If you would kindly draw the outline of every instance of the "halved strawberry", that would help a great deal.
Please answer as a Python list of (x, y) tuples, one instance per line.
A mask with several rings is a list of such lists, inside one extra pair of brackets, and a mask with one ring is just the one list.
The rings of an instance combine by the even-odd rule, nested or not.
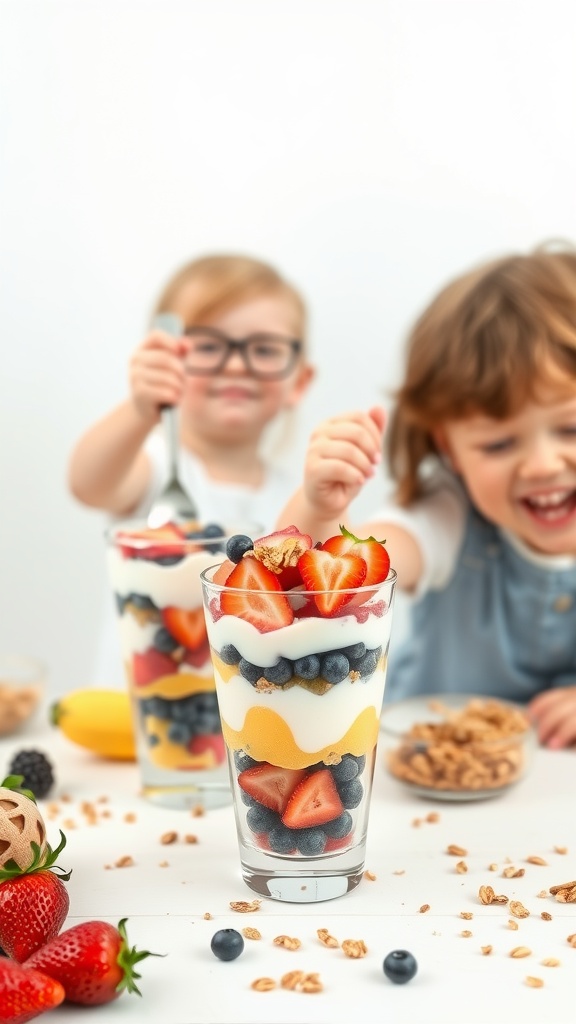
[(186, 649), (182, 657), (182, 662), (192, 666), (198, 668), (209, 662), (210, 656), (210, 647), (207, 636), (205, 641), (195, 648), (191, 650)]
[(284, 529), (255, 540), (253, 550), (245, 557), (254, 557), (263, 564), (278, 577), (282, 589), (286, 591), (302, 584), (302, 580), (298, 568), (298, 562), (301, 555), (312, 547), (312, 538), (302, 533), (294, 526), (290, 526)]
[(188, 610), (173, 606), (163, 608), (161, 614), (163, 623), (174, 639), (178, 641), (180, 645), (192, 650), (205, 643), (207, 635), (203, 608)]
[(255, 558), (246, 557), (239, 562), (229, 576), (226, 584), (228, 589), (222, 593), (220, 606), (223, 614), (232, 615), (250, 622), (261, 632), (268, 632), (291, 624), (294, 618), (294, 614), (287, 598), (283, 593), (277, 576)]
[(343, 810), (343, 805), (337, 790), (332, 773), (329, 769), (322, 769), (305, 777), (293, 792), (282, 815), (282, 821), (288, 828), (307, 828), (323, 824), (340, 816)]
[(159, 651), (154, 648), (149, 648), (146, 652), (134, 654), (132, 663), (134, 683), (138, 686), (144, 686), (164, 676), (173, 674), (175, 671), (175, 663), (170, 656)]
[(209, 750), (213, 753), (216, 763), (220, 764), (224, 762), (226, 755), (225, 743), (222, 734), (206, 734), (193, 737), (188, 744), (188, 750), (195, 755), (200, 755)]
[(147, 528), (136, 531), (118, 531), (115, 536), (119, 544), (123, 557), (153, 560), (167, 555), (179, 553), (182, 542), (185, 538), (184, 532), (176, 525), (171, 522), (162, 527), (156, 528)]
[(322, 544), (322, 549), (338, 555), (349, 553), (358, 555), (364, 559), (367, 565), (367, 574), (363, 585), (367, 586), (381, 582), (386, 579), (390, 566), (390, 557), (384, 545), (386, 541), (378, 541), (372, 536), (366, 539), (359, 539), (344, 527), (340, 526), (341, 534), (330, 538)]
[(363, 558), (354, 554), (333, 554), (327, 550), (315, 548), (304, 553), (299, 560), (298, 567), (308, 591), (326, 591), (326, 593), (314, 595), (314, 600), (321, 615), (327, 618), (336, 615), (339, 610), (351, 600), (354, 595), (345, 591), (363, 586), (367, 571), (367, 565)]
[(238, 773), (238, 784), (247, 794), (264, 806), (281, 814), (285, 809), (294, 791), (302, 781), (306, 773), (305, 769), (287, 769), (263, 762)]

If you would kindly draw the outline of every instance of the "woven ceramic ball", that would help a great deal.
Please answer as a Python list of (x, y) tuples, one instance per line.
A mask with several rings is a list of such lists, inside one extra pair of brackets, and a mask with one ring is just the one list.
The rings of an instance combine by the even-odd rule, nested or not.
[(0, 869), (10, 860), (14, 860), (18, 866), (25, 870), (32, 862), (34, 855), (31, 842), (37, 843), (42, 852), (46, 845), (46, 828), (41, 815), (35, 803), (27, 797), (4, 787), (0, 787)]

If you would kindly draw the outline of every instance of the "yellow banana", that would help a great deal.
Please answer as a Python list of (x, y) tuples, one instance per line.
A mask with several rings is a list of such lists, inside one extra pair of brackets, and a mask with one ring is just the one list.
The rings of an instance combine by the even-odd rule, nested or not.
[(134, 734), (131, 716), (129, 695), (123, 691), (96, 689), (75, 690), (62, 697), (50, 707), (50, 721), (59, 728), (69, 740), (105, 758), (120, 760), (136, 760), (136, 754)]

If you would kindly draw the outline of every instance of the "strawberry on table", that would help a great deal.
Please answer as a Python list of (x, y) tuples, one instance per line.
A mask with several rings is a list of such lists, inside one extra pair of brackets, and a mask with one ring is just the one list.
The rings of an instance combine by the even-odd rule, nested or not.
[(35, 969), (28, 969), (11, 960), (0, 958), (0, 1021), (4, 1024), (24, 1024), (39, 1015), (58, 1006), (65, 999), (65, 990), (60, 982)]
[[(62, 871), (55, 862), (66, 844), (66, 838), (60, 830), (61, 841), (55, 850), (45, 841), (41, 844), (30, 840), (30, 857), (4, 860), (0, 868), (0, 946), (8, 956), (19, 962), (25, 960), (41, 946), (59, 933), (68, 913), (69, 897), (63, 882), (69, 879), (71, 873)], [(17, 790), (22, 781), (22, 776), (10, 776), (3, 782), (3, 792), (15, 791), (25, 798), (28, 791)], [(34, 806), (33, 798), (30, 803)]]
[(117, 999), (124, 990), (141, 995), (135, 980), (141, 977), (134, 968), (144, 958), (155, 954), (129, 947), (125, 927), (127, 919), (122, 919), (117, 927), (102, 921), (89, 921), (70, 928), (48, 943), (26, 961), (25, 967), (44, 972), (62, 984), (68, 1001), (85, 1005), (100, 1005)]
[(363, 558), (354, 553), (332, 554), (329, 550), (315, 548), (304, 552), (299, 560), (298, 567), (308, 591), (326, 591), (323, 593), (314, 595), (314, 601), (321, 615), (327, 618), (336, 615), (340, 609), (348, 603), (354, 595), (345, 591), (363, 586), (367, 572), (367, 565)]
[(282, 815), (282, 821), (288, 828), (308, 828), (320, 825), (339, 817), (342, 813), (343, 807), (332, 773), (329, 769), (322, 769), (305, 777), (294, 790)]
[(268, 632), (291, 624), (294, 618), (294, 614), (288, 599), (282, 592), (282, 587), (276, 575), (255, 558), (246, 556), (235, 567), (228, 577), (226, 584), (227, 590), (222, 593), (220, 606), (223, 614), (232, 615), (250, 622), (261, 632)]
[(369, 586), (383, 581), (387, 578), (390, 566), (390, 558), (385, 546), (385, 541), (378, 541), (372, 536), (365, 539), (359, 539), (344, 527), (340, 526), (340, 534), (330, 538), (322, 544), (322, 549), (337, 555), (349, 553), (356, 554), (363, 558), (367, 566), (367, 571), (363, 586)]

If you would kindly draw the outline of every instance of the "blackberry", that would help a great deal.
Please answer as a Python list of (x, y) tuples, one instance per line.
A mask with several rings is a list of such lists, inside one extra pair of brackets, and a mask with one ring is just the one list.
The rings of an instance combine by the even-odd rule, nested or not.
[(9, 766), (9, 774), (23, 776), (22, 788), (31, 790), (37, 799), (41, 799), (49, 793), (54, 783), (53, 769), (51, 763), (42, 752), (34, 750), (22, 750), (14, 756)]

